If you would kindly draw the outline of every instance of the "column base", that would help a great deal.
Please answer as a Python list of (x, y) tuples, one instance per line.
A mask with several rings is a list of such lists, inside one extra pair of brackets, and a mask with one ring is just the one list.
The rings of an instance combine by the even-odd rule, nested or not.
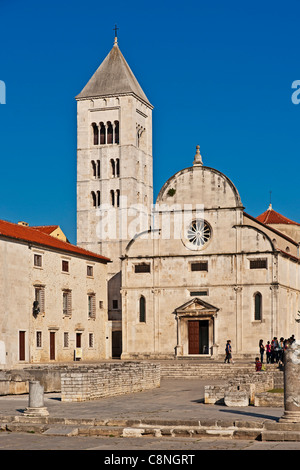
[(40, 407), (36, 408), (32, 407), (29, 407), (24, 410), (24, 414), (25, 416), (34, 417), (42, 417), (50, 415), (46, 407)]
[(279, 422), (294, 423), (300, 423), (300, 411), (285, 411), (283, 415), (279, 420)]

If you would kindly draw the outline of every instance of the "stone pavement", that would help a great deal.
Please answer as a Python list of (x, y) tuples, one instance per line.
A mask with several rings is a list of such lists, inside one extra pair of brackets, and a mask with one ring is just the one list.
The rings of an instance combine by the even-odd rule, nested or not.
[[(174, 437), (193, 437), (197, 436), (248, 439), (261, 439), (263, 434), (270, 433), (271, 440), (298, 440), (299, 428), (294, 429), (297, 435), (291, 439), (283, 438), (284, 432), (291, 431), (289, 427), (284, 428), (278, 423), (278, 419), (283, 415), (283, 408), (258, 407), (232, 407), (203, 404), (204, 386), (208, 382), (200, 379), (163, 379), (161, 381), (161, 387), (153, 390), (85, 402), (61, 402), (59, 393), (45, 394), (45, 405), (49, 413), (49, 417), (33, 418), (24, 416), (24, 411), (28, 404), (28, 395), (0, 397), (0, 425), (2, 430), (36, 432), (51, 436), (119, 436), (132, 438), (147, 436), (159, 437), (163, 436)], [(210, 384), (222, 382), (210, 380)]]

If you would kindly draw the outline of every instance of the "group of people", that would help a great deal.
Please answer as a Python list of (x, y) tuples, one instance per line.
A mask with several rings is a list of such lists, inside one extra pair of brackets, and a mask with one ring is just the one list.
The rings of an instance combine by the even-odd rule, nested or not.
[[(274, 337), (271, 341), (267, 341), (266, 345), (262, 339), (259, 342), (259, 351), (260, 357), (256, 357), (255, 362), (257, 371), (263, 370), (265, 361), (265, 353), (266, 355), (266, 363), (277, 363), (282, 366), (283, 362), (283, 358), (284, 352), (295, 340), (294, 334), (287, 339)], [(227, 340), (225, 351), (225, 358), (224, 363), (233, 363), (232, 357), (232, 353), (231, 340)]]
[(263, 364), (265, 360), (264, 357), (266, 352), (266, 363), (276, 363), (283, 364), (283, 356), (284, 352), (289, 346), (291, 344), (296, 340), (293, 334), (290, 338), (286, 339), (285, 340), (282, 336), (279, 340), (276, 336), (270, 341), (268, 341), (265, 345), (262, 339), (259, 342), (259, 346), (260, 360)]

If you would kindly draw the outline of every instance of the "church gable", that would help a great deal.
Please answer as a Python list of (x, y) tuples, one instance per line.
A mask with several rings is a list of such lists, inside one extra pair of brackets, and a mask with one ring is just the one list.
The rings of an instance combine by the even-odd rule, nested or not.
[(181, 316), (200, 316), (210, 314), (211, 316), (218, 312), (218, 308), (198, 298), (194, 298), (175, 309), (175, 313)]

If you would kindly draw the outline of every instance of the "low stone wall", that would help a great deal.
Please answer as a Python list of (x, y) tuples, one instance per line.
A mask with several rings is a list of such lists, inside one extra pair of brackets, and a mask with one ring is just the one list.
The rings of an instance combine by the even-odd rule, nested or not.
[(61, 400), (65, 402), (68, 401), (86, 401), (105, 397), (109, 397), (151, 389), (160, 387), (160, 364), (156, 364), (144, 362), (125, 362), (118, 364), (107, 363), (95, 368), (78, 368), (71, 370), (61, 372)]
[[(273, 388), (283, 388), (283, 371), (277, 371), (267, 372), (255, 372), (251, 374), (245, 374), (237, 375), (233, 378), (228, 379), (225, 384), (217, 385), (206, 385), (204, 388), (204, 403), (209, 404), (224, 404), (228, 406), (248, 406), (246, 405), (262, 406), (256, 398), (256, 397)], [(262, 404), (262, 398), (260, 402)]]

